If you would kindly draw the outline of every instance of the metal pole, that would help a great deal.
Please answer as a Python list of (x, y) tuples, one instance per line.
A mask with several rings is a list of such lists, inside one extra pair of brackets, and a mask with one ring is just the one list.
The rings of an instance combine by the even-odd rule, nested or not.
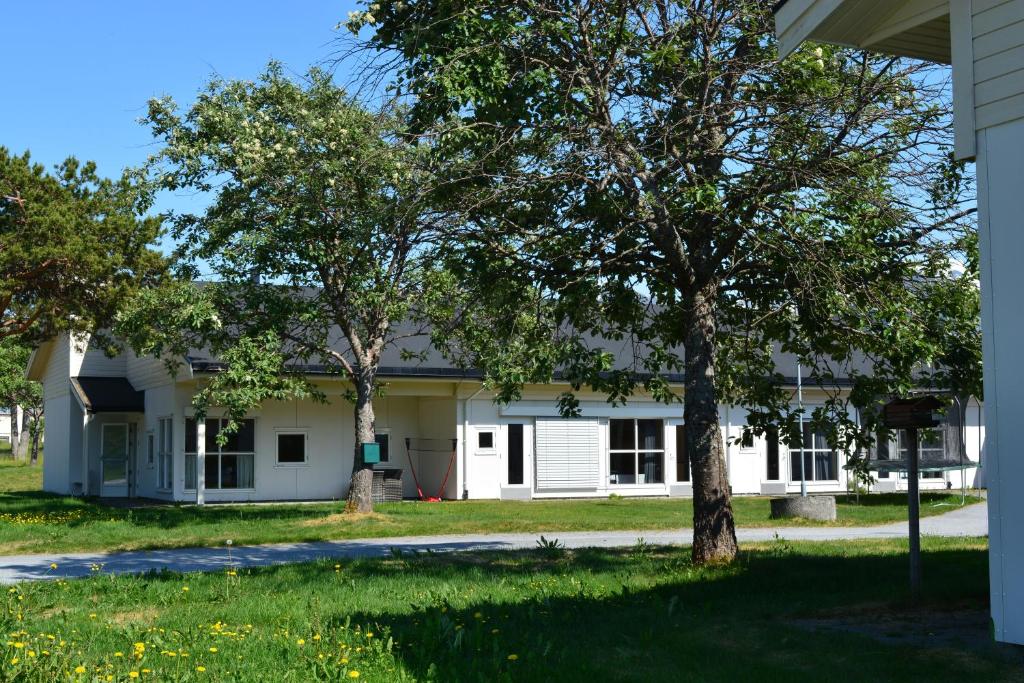
[(908, 514), (910, 587), (913, 598), (920, 594), (921, 576), (920, 531), (919, 486), (919, 464), (918, 459), (919, 441), (917, 428), (911, 428), (906, 430), (908, 438)]
[(800, 461), (801, 491), (801, 497), (807, 497), (807, 485), (805, 467), (805, 455), (804, 450), (807, 445), (803, 443), (804, 439), (803, 420), (802, 379), (802, 372), (801, 365), (798, 361), (797, 366), (797, 387), (798, 409), (800, 417), (800, 436), (801, 440)]

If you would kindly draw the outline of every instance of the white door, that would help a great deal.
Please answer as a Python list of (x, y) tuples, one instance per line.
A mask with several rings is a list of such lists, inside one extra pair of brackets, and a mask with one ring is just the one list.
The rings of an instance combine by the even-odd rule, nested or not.
[[(500, 465), (502, 472), (502, 485), (504, 489), (521, 489), (525, 492), (531, 491), (533, 484), (533, 475), (531, 463), (533, 458), (533, 425), (525, 421), (514, 421), (503, 424), (501, 428), (501, 440)], [(509, 497), (518, 497), (512, 491), (514, 495)]]
[(501, 471), (501, 460), (498, 445), (499, 431), (497, 426), (478, 426), (471, 429), (471, 462), (468, 486), (470, 498), (482, 499), (495, 499), (500, 497), (503, 475)]
[(101, 429), (101, 486), (100, 495), (106, 497), (127, 497), (129, 493), (129, 455), (130, 451), (129, 426), (124, 422), (114, 424), (102, 424)]

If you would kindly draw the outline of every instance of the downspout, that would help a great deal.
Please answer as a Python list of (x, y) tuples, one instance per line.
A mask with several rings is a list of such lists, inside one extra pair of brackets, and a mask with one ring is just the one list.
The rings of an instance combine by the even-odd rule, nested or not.
[(471, 401), (484, 391), (482, 383), (478, 390), (464, 400), (463, 423), (463, 484), (462, 499), (468, 499), (469, 458), (469, 451), (468, 447), (469, 439), (469, 428), (472, 406)]

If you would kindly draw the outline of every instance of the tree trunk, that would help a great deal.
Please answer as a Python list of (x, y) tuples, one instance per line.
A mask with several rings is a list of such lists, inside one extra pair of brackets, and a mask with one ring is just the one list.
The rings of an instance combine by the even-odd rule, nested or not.
[(42, 434), (41, 416), (36, 415), (32, 417), (31, 438), (31, 447), (30, 464), (34, 465), (38, 464), (40, 441)]
[(356, 380), (356, 401), (354, 409), (355, 423), (355, 449), (353, 471), (346, 510), (364, 513), (373, 512), (372, 490), (373, 467), (363, 462), (361, 444), (375, 442), (375, 418), (372, 400), (374, 387), (372, 374), (367, 373)]
[(716, 293), (710, 287), (691, 298), (692, 307), (684, 317), (686, 327), (684, 340), (685, 358), (685, 381), (684, 408), (686, 439), (692, 470), (693, 496), (693, 534), (692, 558), (695, 564), (730, 563), (737, 555), (737, 543), (719, 419), (715, 374)]
[(12, 457), (16, 458), (19, 444), (19, 432), (18, 410), (16, 405), (13, 405), (9, 408), (10, 412), (10, 425), (9, 429), (10, 433), (11, 453)]
[(12, 423), (12, 448), (14, 457), (19, 460), (27, 459), (30, 442), (30, 438), (28, 413), (23, 410), (19, 407), (15, 407), (15, 413), (18, 417), (18, 436), (16, 448), (13, 448), (13, 420)]

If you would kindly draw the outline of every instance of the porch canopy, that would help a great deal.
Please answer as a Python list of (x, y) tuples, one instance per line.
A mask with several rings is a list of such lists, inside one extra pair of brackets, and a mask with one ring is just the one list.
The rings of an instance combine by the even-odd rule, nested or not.
[(144, 393), (135, 389), (128, 380), (122, 377), (82, 377), (71, 377), (72, 389), (84, 409), (90, 414), (101, 413), (143, 413), (145, 409)]

